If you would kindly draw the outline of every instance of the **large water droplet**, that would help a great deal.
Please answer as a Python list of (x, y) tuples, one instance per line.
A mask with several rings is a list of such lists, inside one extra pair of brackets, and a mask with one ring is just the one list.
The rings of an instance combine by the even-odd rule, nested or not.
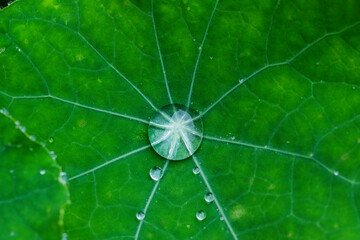
[(198, 167), (194, 167), (192, 170), (195, 175), (199, 174), (200, 173), (200, 169)]
[(156, 166), (150, 169), (150, 176), (153, 180), (158, 181), (162, 176), (162, 169), (160, 167)]
[(203, 221), (206, 217), (206, 214), (203, 210), (199, 210), (201, 211), (196, 212), (196, 217), (199, 221)]
[(156, 113), (151, 119), (148, 130), (148, 134), (150, 142), (154, 150), (161, 156), (170, 160), (182, 160), (187, 158), (193, 154), (200, 146), (203, 136), (203, 128), (202, 121), (197, 112), (185, 106), (177, 104), (169, 105), (162, 108), (160, 112)]
[(209, 192), (210, 193), (206, 193), (204, 197), (204, 198), (206, 202), (210, 202), (214, 201), (215, 198), (213, 193)]
[(142, 211), (140, 211), (136, 213), (136, 218), (139, 220), (143, 220), (145, 217), (145, 213)]
[(53, 137), (49, 137), (48, 141), (50, 142), (48, 143), (53, 143), (54, 142), (54, 138)]

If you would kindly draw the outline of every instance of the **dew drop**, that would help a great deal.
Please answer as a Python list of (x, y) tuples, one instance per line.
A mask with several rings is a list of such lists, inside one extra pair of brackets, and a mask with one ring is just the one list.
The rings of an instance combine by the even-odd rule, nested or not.
[(199, 147), (202, 141), (203, 135), (203, 127), (201, 118), (199, 117), (199, 113), (192, 109), (183, 105), (177, 104), (170, 104), (172, 105), (167, 105), (161, 108), (161, 112), (157, 112), (151, 119), (148, 129), (148, 136), (152, 147), (156, 153), (165, 158), (171, 160), (183, 160), (190, 157)]
[(339, 175), (339, 172), (338, 171), (334, 171), (334, 175), (337, 176)]
[(205, 201), (209, 203), (213, 201), (214, 201), (215, 197), (214, 197), (213, 193), (209, 192), (207, 193), (206, 193), (204, 197)]
[(66, 184), (67, 180), (67, 173), (65, 172), (60, 172), (60, 177), (59, 181), (64, 184)]
[(36, 141), (36, 137), (32, 135), (30, 135), (29, 138), (31, 141)]
[(150, 176), (153, 180), (158, 181), (162, 176), (162, 169), (160, 167), (156, 166), (150, 169)]
[(48, 143), (53, 143), (54, 142), (54, 138), (53, 137), (49, 137), (48, 141), (50, 142)]
[(192, 170), (192, 172), (196, 175), (200, 173), (200, 169), (198, 167), (194, 167)]
[(212, 56), (209, 57), (211, 61), (213, 58)]
[(57, 156), (54, 151), (50, 151), (49, 153), (53, 160), (56, 160)]
[(20, 126), (20, 122), (17, 120), (16, 119), (15, 124), (16, 126)]
[(141, 221), (142, 220), (145, 218), (145, 213), (142, 211), (140, 211), (136, 213), (136, 218)]
[(223, 221), (224, 219), (224, 217), (222, 215), (220, 218), (220, 221)]
[(2, 108), (0, 111), (0, 113), (6, 116), (10, 115), (8, 114), (10, 113), (6, 110), (8, 109)]
[(203, 221), (206, 217), (206, 214), (203, 210), (199, 210), (201, 211), (196, 212), (196, 217), (199, 221)]
[(40, 170), (40, 175), (45, 175), (46, 171), (47, 170)]
[(239, 83), (242, 84), (244, 81), (244, 79), (239, 79)]
[(62, 240), (67, 240), (68, 238), (68, 234), (67, 233), (63, 233), (62, 236)]
[(25, 132), (26, 132), (26, 127), (25, 126), (21, 126), (19, 127), (20, 131)]

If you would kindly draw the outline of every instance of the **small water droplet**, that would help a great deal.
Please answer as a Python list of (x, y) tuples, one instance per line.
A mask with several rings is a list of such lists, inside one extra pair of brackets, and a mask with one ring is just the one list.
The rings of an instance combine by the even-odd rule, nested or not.
[(12, 237), (15, 236), (15, 232), (10, 232), (10, 236)]
[(224, 219), (224, 217), (222, 215), (220, 218), (220, 221), (223, 221)]
[(160, 167), (156, 166), (150, 169), (150, 176), (153, 180), (158, 181), (162, 176), (162, 169)]
[(244, 81), (244, 79), (239, 79), (239, 83), (242, 84)]
[(199, 45), (198, 50), (201, 51), (202, 47), (201, 45), (200, 47)]
[(65, 172), (60, 172), (60, 176), (59, 181), (64, 184), (66, 184), (67, 180), (67, 173)]
[(25, 132), (26, 132), (26, 127), (25, 126), (21, 126), (19, 127), (20, 131)]
[(142, 211), (140, 211), (136, 213), (136, 218), (141, 221), (142, 220), (145, 218), (145, 213)]
[(185, 226), (188, 228), (190, 228), (190, 225)]
[(53, 143), (54, 142), (54, 138), (53, 137), (49, 137), (48, 141), (50, 142), (48, 143)]
[(21, 125), (20, 124), (20, 123), (17, 119), (15, 122), (16, 127), (17, 126)]
[(49, 153), (53, 160), (54, 160), (58, 157), (57, 156), (54, 151), (50, 151)]
[(10, 115), (8, 114), (10, 113), (6, 110), (8, 109), (3, 108), (0, 110), (0, 114), (1, 113), (6, 116)]
[(334, 171), (334, 175), (337, 176), (339, 175), (339, 172), (338, 171)]
[(206, 217), (206, 214), (203, 210), (199, 210), (201, 211), (196, 212), (196, 217), (199, 221), (203, 221)]
[(200, 173), (200, 169), (198, 167), (194, 167), (193, 170), (192, 170), (195, 175), (196, 175)]
[(207, 193), (206, 193), (204, 197), (206, 202), (210, 203), (210, 202), (214, 201), (215, 197), (214, 197), (213, 193), (209, 192)]
[(11, 173), (14, 173), (14, 170), (12, 169), (8, 171)]
[(195, 42), (196, 40), (194, 37), (193, 41)]
[(36, 137), (32, 135), (30, 135), (29, 138), (31, 141), (36, 141)]
[[(1, 55), (4, 51), (5, 53), (6, 48), (0, 48), (0, 53)], [(1, 8), (0, 7), (0, 9), (1, 9)]]
[(67, 233), (63, 233), (62, 236), (62, 240), (67, 240), (68, 238), (68, 234)]
[(40, 170), (40, 174), (43, 175), (45, 175), (46, 171), (47, 170)]
[(235, 140), (235, 136), (233, 136), (229, 139), (234, 140)]
[(209, 57), (211, 61), (213, 58), (213, 56), (212, 56)]

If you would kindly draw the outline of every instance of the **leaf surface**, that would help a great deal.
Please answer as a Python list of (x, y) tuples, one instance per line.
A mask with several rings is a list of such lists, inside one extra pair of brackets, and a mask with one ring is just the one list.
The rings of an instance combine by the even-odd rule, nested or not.
[(63, 231), (63, 225), (64, 209), (66, 204), (68, 193), (63, 181), (61, 181), (60, 174), (61, 169), (56, 163), (54, 159), (54, 154), (39, 144), (33, 136), (28, 134), (19, 121), (14, 119), (6, 110), (2, 109), (0, 113), (0, 170), (2, 178), (0, 185), (1, 189), (0, 196), (0, 239), (60, 239)]
[[(57, 161), (67, 173), (71, 204), (66, 208), (65, 231), (69, 239), (305, 239), (360, 239), (359, 199), (360, 119), (360, 22), (358, 1), (291, 1), (269, 0), (243, 1), (221, 0), (191, 1), (187, 0), (121, 1), (19, 0), (0, 13), (0, 105), (24, 125), (26, 129), (58, 156)], [(204, 138), (199, 150), (189, 159), (177, 162), (165, 160), (154, 152), (147, 137), (148, 121), (162, 107), (171, 103), (187, 105), (199, 112), (204, 125)], [(164, 171), (164, 177), (156, 183), (149, 176), (149, 169), (159, 165)], [(203, 198), (207, 192), (212, 192), (216, 199), (208, 204)], [(199, 222), (195, 216), (200, 209), (208, 216)], [(144, 211), (146, 217), (140, 221), (135, 218), (137, 211)], [(195, 166), (201, 170), (196, 176), (192, 171)]]

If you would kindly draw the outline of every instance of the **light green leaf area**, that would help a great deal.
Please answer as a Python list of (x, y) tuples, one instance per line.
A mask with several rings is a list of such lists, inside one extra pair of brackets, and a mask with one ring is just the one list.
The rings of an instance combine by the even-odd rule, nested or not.
[[(360, 239), (360, 2), (356, 0), (281, 0), (125, 0), (117, 1), (77, 0), (19, 0), (0, 12), (0, 107), (5, 109), (42, 143), (57, 155), (57, 162), (67, 174), (70, 200), (65, 212), (64, 227), (67, 239), (109, 240), (138, 239)], [(203, 124), (203, 141), (196, 153), (190, 158), (180, 161), (167, 161), (153, 150), (148, 139), (148, 122), (162, 107), (172, 103), (189, 106), (200, 114)], [(29, 205), (17, 205), (24, 222), (17, 221), (19, 215), (10, 207), (16, 205), (12, 195), (1, 208), (0, 221), (13, 224), (13, 228), (20, 228), (37, 215), (26, 211)], [(32, 228), (32, 235), (10, 239), (56, 239), (55, 232), (47, 235), (51, 221), (40, 219), (46, 223)], [(164, 174), (158, 182), (150, 178), (149, 171), (155, 166), (162, 167)], [(30, 159), (33, 153), (22, 147), (10, 149), (14, 153)], [(25, 170), (37, 167), (41, 158), (37, 156), (34, 165), (21, 165), (22, 171), (18, 178), (26, 177)], [(1, 229), (1, 236), (9, 236), (13, 230), (10, 226)], [(200, 222), (195, 216), (202, 209), (207, 217)], [(205, 202), (204, 195), (213, 192), (214, 202)], [(48, 199), (52, 210), (58, 206), (51, 195)], [(146, 217), (139, 221), (135, 214), (141, 210)], [(12, 188), (11, 184), (4, 183), (5, 192)], [(33, 212), (40, 213), (46, 208), (33, 208)], [(36, 182), (44, 178), (37, 171)], [(27, 189), (26, 195), (41, 187)], [(194, 174), (192, 168), (199, 167), (199, 174)], [(7, 168), (1, 167), (6, 174), (11, 181)], [(7, 160), (2, 157), (0, 161), (2, 167)], [(1, 132), (6, 139), (9, 132)], [(45, 184), (54, 183), (50, 178)]]
[(0, 110), (0, 172), (1, 176), (0, 187), (0, 224), (1, 228), (0, 235), (0, 239), (4, 240), (19, 239), (60, 239), (63, 231), (63, 224), (64, 210), (67, 199), (67, 187), (61, 182), (60, 173), (60, 168), (53, 159), (54, 155), (38, 143), (34, 137), (26, 132), (26, 129), (5, 110)]

